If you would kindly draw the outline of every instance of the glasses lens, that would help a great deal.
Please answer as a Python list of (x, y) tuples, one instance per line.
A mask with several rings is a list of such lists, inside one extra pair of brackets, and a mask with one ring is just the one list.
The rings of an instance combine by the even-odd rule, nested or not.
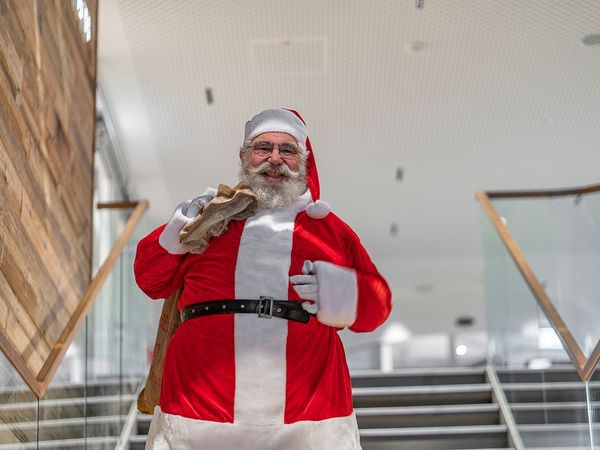
[(253, 146), (254, 152), (260, 156), (266, 156), (270, 154), (272, 152), (273, 148), (273, 144), (269, 142), (265, 141), (260, 141)]
[(290, 157), (295, 155), (298, 151), (297, 147), (292, 144), (286, 143), (284, 143), (280, 145), (280, 153), (285, 156), (289, 156)]

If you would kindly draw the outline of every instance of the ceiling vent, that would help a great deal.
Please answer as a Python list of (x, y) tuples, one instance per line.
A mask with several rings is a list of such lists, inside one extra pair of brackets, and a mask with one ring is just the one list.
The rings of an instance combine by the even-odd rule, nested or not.
[(327, 70), (326, 65), (326, 38), (290, 38), (255, 40), (250, 40), (250, 53), (252, 60), (252, 66), (255, 74), (261, 76), (311, 75), (325, 75)]

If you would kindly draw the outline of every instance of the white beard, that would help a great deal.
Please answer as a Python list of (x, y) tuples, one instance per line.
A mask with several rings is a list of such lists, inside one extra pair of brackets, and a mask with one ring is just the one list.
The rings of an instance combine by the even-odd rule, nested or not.
[[(284, 208), (289, 206), (294, 202), (305, 192), (307, 187), (305, 178), (306, 168), (306, 164), (301, 162), (299, 171), (295, 172), (290, 169), (285, 164), (279, 165), (275, 165), (265, 162), (255, 169), (248, 169), (244, 160), (240, 175), (241, 181), (248, 185), (257, 196), (260, 207), (269, 209), (274, 208)], [(262, 174), (266, 172), (277, 173), (285, 177), (277, 182), (272, 182), (266, 179)]]

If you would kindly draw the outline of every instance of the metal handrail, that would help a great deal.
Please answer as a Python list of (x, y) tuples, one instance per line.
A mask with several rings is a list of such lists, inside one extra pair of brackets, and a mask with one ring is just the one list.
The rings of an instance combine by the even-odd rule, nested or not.
[(600, 191), (600, 184), (587, 187), (557, 190), (533, 191), (498, 191), (490, 192), (478, 191), (476, 196), (484, 211), (534, 296), (538, 304), (556, 332), (582, 381), (588, 381), (593, 374), (596, 367), (600, 361), (600, 340), (588, 359), (585, 356), (570, 330), (560, 315), (516, 243), (492, 203), (491, 198), (520, 198), (553, 197), (572, 195), (582, 195)]
[(136, 390), (126, 418), (125, 423), (121, 432), (118, 443), (115, 447), (115, 450), (125, 450), (129, 449), (129, 440), (133, 432), (134, 427), (136, 422), (138, 413), (137, 400), (140, 393), (146, 384), (147, 379), (144, 379), (139, 385)]
[(525, 450), (525, 447), (521, 437), (513, 415), (496, 372), (493, 367), (488, 365), (486, 368), (486, 376), (491, 386), (494, 397), (500, 409), (501, 415), (508, 429), (509, 441), (509, 445), (511, 445), (517, 450)]
[(544, 190), (513, 191), (487, 191), (486, 193), (489, 198), (525, 198), (548, 197), (573, 196), (578, 196), (600, 191), (600, 184), (585, 187), (571, 188), (564, 189)]

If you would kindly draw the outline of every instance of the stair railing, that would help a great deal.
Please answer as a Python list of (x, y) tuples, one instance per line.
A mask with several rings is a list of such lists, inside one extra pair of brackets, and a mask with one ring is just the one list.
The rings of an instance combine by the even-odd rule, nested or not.
[(58, 340), (54, 346), (47, 360), (36, 377), (36, 384), (32, 388), (38, 397), (43, 397), (54, 375), (73, 339), (81, 327), (97, 296), (124, 249), (127, 242), (135, 230), (148, 206), (148, 200), (142, 200), (137, 202), (120, 202), (98, 203), (96, 208), (103, 209), (133, 208), (133, 212), (103, 263), (85, 291), (82, 298)]
[(495, 370), (492, 366), (488, 365), (486, 368), (486, 379), (490, 384), (492, 389), (493, 397), (499, 407), (502, 420), (507, 426), (509, 440), (509, 444), (516, 450), (526, 450), (520, 434), (509, 404)]
[(24, 368), (17, 368), (34, 393), (39, 398), (43, 397), (56, 371), (64, 357), (67, 350), (83, 324), (88, 313), (92, 307), (96, 298), (123, 251), (129, 239), (134, 232), (148, 206), (148, 201), (144, 200), (136, 202), (114, 202), (97, 204), (98, 209), (133, 209), (132, 213), (108, 255), (85, 291), (81, 300), (69, 320), (59, 339), (54, 345), (48, 358), (38, 373), (33, 378), (29, 372), (23, 373)]
[[(10, 359), (0, 354), (0, 423), (4, 429), (1, 441), (9, 446), (23, 444), (28, 447), (82, 448), (88, 444), (114, 448), (123, 432), (134, 433), (136, 388), (146, 374), (149, 360), (151, 320), (160, 312), (160, 305), (149, 303), (135, 285), (132, 270), (136, 243), (143, 231), (140, 222), (148, 202), (132, 202), (98, 203), (97, 208), (108, 213), (97, 213), (95, 218), (102, 232), (95, 234), (96, 271), (66, 329), (62, 332), (60, 342), (53, 348), (52, 359), (45, 363), (43, 373), (32, 373), (31, 378), (26, 380)], [(131, 214), (124, 209), (134, 209)]]
[[(587, 358), (574, 335), (573, 331), (568, 326), (540, 280), (525, 257), (523, 252), (509, 230), (506, 218), (502, 217), (494, 205), (492, 200), (521, 199), (529, 199), (573, 197), (576, 205), (585, 196), (600, 192), (600, 184), (581, 188), (541, 191), (489, 192), (479, 191), (476, 196), (490, 222), (530, 290), (542, 311), (559, 338), (571, 361), (582, 381), (588, 381), (593, 375), (600, 360), (600, 339), (596, 344)], [(600, 229), (600, 223), (595, 225)]]

